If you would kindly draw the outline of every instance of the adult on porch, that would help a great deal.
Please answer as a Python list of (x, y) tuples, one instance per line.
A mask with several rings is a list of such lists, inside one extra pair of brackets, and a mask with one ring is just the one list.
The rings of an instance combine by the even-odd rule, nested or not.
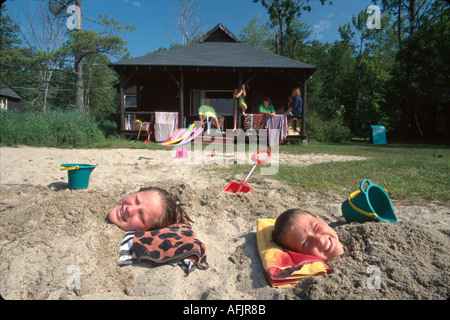
[(208, 117), (212, 119), (209, 120), (214, 124), (217, 129), (220, 129), (224, 121), (224, 117), (217, 116), (215, 109), (211, 106), (210, 105), (210, 99), (206, 97), (204, 105), (202, 105), (199, 109), (198, 114), (199, 112), (199, 118), (201, 122), (201, 125), (204, 126), (204, 117)]
[(285, 113), (287, 114), (288, 120), (288, 127), (289, 129), (291, 123), (297, 119), (301, 117), (302, 117), (303, 101), (301, 97), (301, 93), (299, 88), (294, 88), (292, 91), (292, 101), (289, 106), (287, 111)]

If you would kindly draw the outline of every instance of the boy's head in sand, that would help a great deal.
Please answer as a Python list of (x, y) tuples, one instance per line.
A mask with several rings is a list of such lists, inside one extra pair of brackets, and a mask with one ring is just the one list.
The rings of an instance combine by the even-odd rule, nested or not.
[(316, 256), (326, 261), (338, 258), (344, 251), (343, 246), (339, 240), (337, 233), (322, 220), (319, 216), (315, 216), (309, 212), (299, 209), (291, 209), (282, 213), (276, 220), (273, 233), (273, 238), (276, 244), (284, 248), (296, 252)]
[(125, 231), (146, 231), (164, 228), (170, 225), (181, 222), (185, 220), (192, 221), (185, 211), (182, 205), (177, 204), (172, 195), (163, 189), (155, 187), (144, 188), (121, 199), (108, 215), (107, 217), (110, 222), (117, 225), (121, 229)]

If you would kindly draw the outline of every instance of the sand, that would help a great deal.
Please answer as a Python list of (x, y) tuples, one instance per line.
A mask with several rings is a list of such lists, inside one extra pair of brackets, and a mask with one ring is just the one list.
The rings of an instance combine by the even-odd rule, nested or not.
[[(334, 195), (326, 199), (315, 194), (298, 192), (266, 175), (261, 175), (258, 167), (248, 183), (254, 189), (252, 194), (230, 194), (221, 191), (228, 182), (242, 180), (246, 172), (224, 178), (211, 170), (218, 166), (229, 167), (235, 164), (193, 164), (192, 159), (184, 160), (176, 159), (174, 150), (86, 149), (81, 150), (25, 147), (1, 147), (0, 256), (0, 295), (5, 299), (254, 299), (260, 300), (309, 299), (445, 299), (449, 298), (450, 234), (450, 207), (426, 202), (419, 206), (407, 206), (394, 202), (398, 223), (377, 222), (357, 223), (346, 223), (340, 209), (344, 197)], [(187, 277), (178, 265), (152, 266), (144, 263), (121, 267), (117, 265), (119, 245), (124, 235), (123, 231), (105, 221), (106, 215), (120, 198), (143, 187), (152, 185), (162, 187), (172, 193), (178, 201), (187, 204), (196, 236), (205, 243), (210, 267), (207, 271), (196, 270)], [(311, 278), (301, 281), (296, 287), (284, 289), (271, 288), (266, 280), (256, 246), (256, 219), (261, 218), (274, 218), (287, 208), (301, 207), (319, 215), (336, 230), (345, 248), (345, 254), (339, 259), (329, 263), (333, 272), (321, 278)], [(82, 163), (99, 164), (90, 177), (89, 188), (81, 190), (68, 189), (67, 172), (58, 170), (62, 163)], [(282, 155), (279, 162), (298, 166), (331, 161), (364, 161), (364, 158), (330, 155)]]

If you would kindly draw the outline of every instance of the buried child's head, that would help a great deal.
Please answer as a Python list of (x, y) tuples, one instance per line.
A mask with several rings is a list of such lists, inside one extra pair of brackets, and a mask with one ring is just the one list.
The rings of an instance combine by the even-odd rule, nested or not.
[(339, 240), (337, 233), (326, 223), (318, 216), (313, 216), (310, 212), (299, 209), (289, 209), (281, 214), (276, 220), (273, 233), (273, 238), (276, 244), (286, 249), (296, 252), (315, 256), (325, 260), (332, 260), (338, 258), (344, 251), (343, 246)]
[(107, 217), (110, 222), (117, 225), (121, 229), (125, 231), (144, 231), (160, 229), (185, 220), (191, 221), (189, 217), (182, 206), (176, 203), (172, 195), (165, 190), (155, 187), (144, 188), (121, 199), (117, 204), (110, 212)]

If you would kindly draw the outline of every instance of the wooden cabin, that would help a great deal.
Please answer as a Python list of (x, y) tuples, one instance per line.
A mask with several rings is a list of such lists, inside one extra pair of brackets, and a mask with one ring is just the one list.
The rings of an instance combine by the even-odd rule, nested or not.
[(22, 102), (23, 98), (5, 84), (1, 84), (0, 87), (0, 110), (22, 109)]
[(201, 38), (198, 42), (185, 46), (153, 53), (124, 61), (114, 62), (109, 66), (119, 74), (119, 80), (116, 85), (118, 90), (118, 127), (123, 137), (131, 129), (125, 125), (130, 115), (143, 121), (152, 121), (154, 112), (178, 112), (180, 128), (184, 121), (188, 125), (198, 119), (198, 109), (203, 103), (205, 97), (209, 98), (217, 113), (225, 118), (225, 129), (233, 129), (233, 90), (245, 83), (248, 88), (245, 100), (248, 106), (247, 113), (258, 113), (259, 106), (265, 97), (269, 97), (276, 110), (286, 110), (292, 88), (297, 87), (301, 89), (303, 101), (303, 114), (301, 130), (301, 136), (306, 137), (305, 125), (307, 93), (306, 82), (316, 70), (314, 66), (261, 50), (241, 42), (226, 28), (222, 24), (218, 24)]

